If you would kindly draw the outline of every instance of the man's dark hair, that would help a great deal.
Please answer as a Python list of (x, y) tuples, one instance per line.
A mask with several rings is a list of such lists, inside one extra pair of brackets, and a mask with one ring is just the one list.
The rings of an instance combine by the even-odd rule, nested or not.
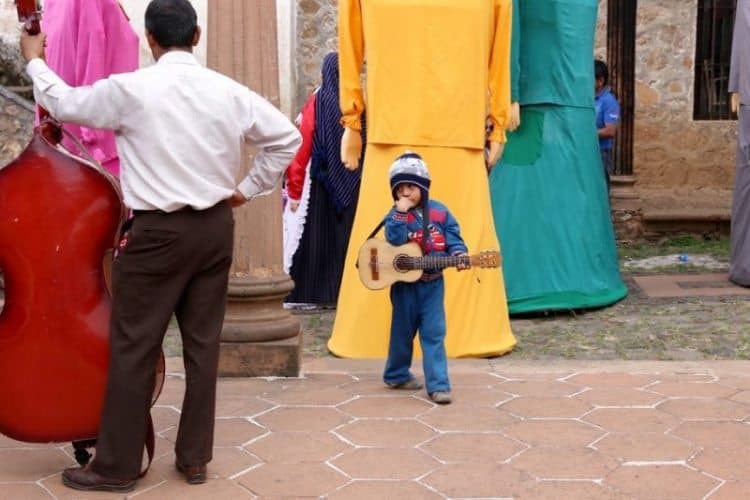
[(181, 47), (191, 47), (195, 31), (197, 27), (197, 15), (195, 10), (188, 0), (152, 0), (148, 5), (145, 14), (145, 28), (162, 48)]
[(598, 59), (594, 61), (595, 79), (603, 79), (603, 84), (607, 85), (609, 79), (609, 75), (608, 68), (605, 62)]

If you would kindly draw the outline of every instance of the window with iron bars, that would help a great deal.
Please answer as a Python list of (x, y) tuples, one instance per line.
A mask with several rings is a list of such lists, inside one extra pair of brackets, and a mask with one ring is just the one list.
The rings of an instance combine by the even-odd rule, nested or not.
[(730, 106), (730, 97), (727, 89), (730, 65), (733, 28), (737, 0), (698, 0), (695, 70), (694, 79), (695, 86), (694, 99), (694, 120), (728, 120), (733, 119)]

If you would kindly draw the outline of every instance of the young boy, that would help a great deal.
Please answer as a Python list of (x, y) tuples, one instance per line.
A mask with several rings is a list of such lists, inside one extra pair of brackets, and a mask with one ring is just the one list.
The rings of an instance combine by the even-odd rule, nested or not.
[[(433, 402), (448, 405), (451, 401), (450, 386), (447, 370), (447, 358), (444, 343), (446, 332), (444, 305), (444, 283), (441, 270), (427, 269), (419, 281), (413, 283), (397, 282), (391, 286), (390, 295), (393, 308), (388, 356), (384, 373), (384, 382), (392, 389), (420, 390), (423, 386), (410, 372), (414, 337), (418, 329), (423, 356), (423, 367), (428, 395)], [(384, 222), (386, 239), (391, 245), (401, 245), (411, 241), (420, 244), (424, 254), (437, 255), (466, 255), (467, 248), (461, 237), (458, 223), (443, 204), (429, 198), (430, 176), (425, 163), (419, 155), (408, 151), (396, 159), (389, 170), (390, 185), (395, 204), (386, 217)], [(469, 266), (459, 266), (463, 270)]]

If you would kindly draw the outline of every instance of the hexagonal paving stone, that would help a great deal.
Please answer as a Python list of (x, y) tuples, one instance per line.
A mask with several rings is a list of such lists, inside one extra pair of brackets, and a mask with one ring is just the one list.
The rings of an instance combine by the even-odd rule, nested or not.
[(453, 406), (464, 408), (468, 411), (474, 411), (474, 407), (484, 406), (493, 408), (514, 398), (515, 397), (494, 387), (465, 386), (452, 389)]
[(348, 482), (348, 478), (325, 464), (313, 463), (298, 463), (296, 464), (265, 464), (242, 475), (237, 479), (241, 484), (256, 495), (263, 497), (273, 496), (288, 497), (322, 496), (335, 490)]
[(451, 384), (455, 389), (468, 387), (471, 386), (485, 387), (494, 386), (505, 381), (505, 379), (494, 375), (490, 373), (453, 373), (450, 377)]
[(645, 433), (627, 434), (610, 434), (595, 443), (594, 447), (604, 454), (626, 462), (650, 462), (686, 460), (693, 455), (698, 448), (693, 444), (673, 436), (660, 433)]
[(178, 426), (181, 413), (172, 407), (162, 406), (155, 406), (151, 408), (151, 415), (153, 420), (154, 430), (157, 433), (161, 432), (171, 427)]
[[(220, 419), (215, 420), (214, 446), (240, 446), (249, 441), (266, 433), (267, 431), (259, 426), (247, 420), (238, 418)], [(176, 442), (177, 428), (173, 428), (161, 435), (173, 443)]]
[(750, 406), (724, 399), (704, 398), (688, 398), (686, 399), (670, 399), (658, 405), (658, 409), (676, 416), (683, 420), (741, 420), (750, 415)]
[(272, 431), (327, 431), (335, 428), (352, 419), (334, 408), (320, 407), (280, 407), (274, 409), (255, 418), (254, 421)]
[(433, 405), (421, 399), (412, 397), (408, 395), (401, 396), (361, 397), (336, 407), (340, 410), (350, 415), (357, 417), (386, 417), (395, 418), (414, 417), (428, 411)]
[(37, 449), (0, 449), (0, 464), (4, 464), (0, 469), (0, 482), (35, 481), (59, 472), (66, 467), (75, 466), (75, 462), (59, 448), (41, 448)]
[(750, 424), (735, 422), (706, 421), (704, 422), (684, 422), (677, 427), (672, 433), (674, 435), (696, 444), (705, 448), (722, 448), (727, 450), (742, 449), (747, 450), (750, 446)]
[(592, 407), (589, 403), (572, 398), (554, 398), (532, 397), (518, 397), (497, 407), (512, 414), (523, 417), (550, 418), (574, 418), (579, 417), (589, 411)]
[(262, 400), (257, 397), (245, 398), (227, 396), (217, 399), (215, 414), (217, 418), (220, 417), (250, 418), (255, 416), (274, 407), (272, 403)]
[(401, 448), (399, 447), (412, 447), (429, 439), (435, 435), (435, 431), (420, 422), (410, 419), (387, 420), (383, 419), (366, 419), (352, 422), (336, 430), (336, 433), (348, 441), (360, 446)]
[(507, 393), (522, 396), (555, 397), (569, 396), (579, 392), (585, 387), (558, 381), (531, 380), (515, 381), (511, 380), (497, 385), (497, 389)]
[(208, 465), (208, 472), (213, 477), (224, 478), (228, 478), (234, 475), (260, 463), (258, 459), (243, 449), (234, 447), (229, 448), (223, 447), (214, 447), (212, 460)]
[(750, 404), (750, 391), (743, 391), (734, 395), (730, 398), (731, 400), (736, 401), (740, 403)]
[(527, 448), (517, 442), (498, 434), (484, 433), (450, 433), (440, 435), (427, 443), (420, 446), (422, 450), (442, 461), (449, 462), (478, 462), (483, 463), (502, 462)]
[(352, 395), (337, 387), (314, 388), (310, 389), (295, 387), (297, 388), (267, 394), (262, 397), (276, 404), (296, 406), (306, 405), (319, 406), (333, 406), (347, 401), (352, 399)]
[(361, 480), (352, 482), (339, 489), (326, 497), (330, 500), (348, 500), (352, 499), (363, 500), (399, 499), (418, 500), (441, 499), (443, 497), (416, 482), (386, 481), (371, 481)]
[(475, 498), (506, 498), (516, 497), (526, 484), (533, 482), (533, 478), (507, 464), (487, 463), (479, 464), (475, 463), (465, 464), (447, 464), (434, 471), (420, 481), (448, 497)]
[[(139, 494), (135, 498), (142, 500), (161, 500), (170, 498), (177, 499), (202, 500), (232, 500), (251, 499), (255, 497), (243, 487), (232, 481), (219, 479), (215, 480), (209, 479), (207, 483), (199, 486), (187, 484), (184, 480), (176, 479), (157, 484), (152, 488)], [(111, 495), (102, 498), (111, 498)]]
[(248, 445), (246, 449), (267, 462), (279, 463), (322, 462), (343, 452), (351, 449), (351, 447), (333, 434), (328, 432), (274, 432)]
[(586, 402), (594, 406), (607, 407), (642, 406), (652, 406), (666, 399), (663, 395), (653, 393), (642, 390), (626, 388), (595, 388), (576, 395), (574, 399)]
[(587, 446), (606, 433), (585, 422), (573, 420), (528, 420), (513, 424), (504, 430), (505, 434), (522, 442), (535, 446), (578, 447)]
[(632, 497), (616, 493), (611, 489), (605, 486), (595, 483), (587, 481), (559, 481), (551, 480), (549, 481), (539, 481), (525, 484), (523, 491), (516, 497), (520, 500), (556, 500), (560, 499), (581, 500), (633, 500)]
[(582, 420), (598, 425), (607, 430), (613, 432), (664, 432), (678, 425), (679, 420), (674, 416), (656, 409), (644, 408), (605, 408), (603, 409), (596, 409), (584, 417)]
[(535, 447), (512, 459), (511, 463), (515, 468), (522, 470), (539, 479), (587, 479), (594, 480), (603, 478), (620, 464), (617, 461), (590, 448), (581, 447), (567, 448), (557, 448)]
[(659, 380), (658, 376), (645, 374), (615, 373), (581, 373), (565, 379), (566, 382), (583, 387), (602, 388), (611, 388), (615, 387), (626, 388), (640, 388)]
[(345, 454), (335, 459), (331, 463), (355, 479), (398, 479), (403, 480), (414, 479), (432, 470), (439, 465), (433, 458), (418, 450), (411, 448), (390, 449), (382, 448), (360, 448)]
[(705, 449), (690, 461), (691, 465), (700, 470), (726, 480), (749, 480), (748, 476), (750, 472), (750, 455), (746, 452), (741, 453), (729, 451), (721, 449)]
[(50, 500), (50, 495), (41, 486), (31, 483), (6, 483), (0, 486), (2, 497), (9, 499), (38, 500)]
[(275, 380), (273, 381), (261, 378), (236, 378), (228, 377), (226, 378), (219, 378), (217, 384), (217, 400), (228, 398), (244, 398), (249, 399), (273, 389), (279, 385)]
[(733, 500), (750, 498), (750, 481), (737, 481), (739, 482), (729, 481), (724, 484), (716, 491), (711, 495), (710, 500)]
[(744, 376), (727, 376), (720, 378), (719, 383), (723, 385), (741, 390), (750, 390), (750, 377)]
[(660, 382), (649, 387), (647, 390), (670, 397), (702, 397), (725, 398), (739, 392), (737, 389), (729, 387), (713, 382), (707, 383), (681, 382)]
[(498, 431), (518, 420), (508, 413), (494, 408), (476, 407), (469, 412), (463, 407), (456, 405), (434, 407), (430, 412), (416, 418), (429, 426), (442, 431), (484, 432)]
[(643, 500), (655, 499), (700, 499), (706, 496), (719, 482), (701, 473), (682, 466), (652, 465), (654, 466), (621, 466), (607, 477), (604, 484), (612, 487), (616, 490)]

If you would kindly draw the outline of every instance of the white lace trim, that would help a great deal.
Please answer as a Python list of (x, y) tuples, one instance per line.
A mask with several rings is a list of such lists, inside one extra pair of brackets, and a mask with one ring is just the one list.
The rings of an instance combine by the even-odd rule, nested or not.
[(283, 264), (284, 272), (288, 274), (292, 264), (293, 257), (297, 250), (303, 233), (307, 215), (309, 202), (311, 182), (310, 175), (310, 161), (308, 161), (305, 170), (305, 174), (302, 192), (299, 206), (295, 212), (291, 212), (289, 199), (285, 205), (282, 219), (283, 221)]

